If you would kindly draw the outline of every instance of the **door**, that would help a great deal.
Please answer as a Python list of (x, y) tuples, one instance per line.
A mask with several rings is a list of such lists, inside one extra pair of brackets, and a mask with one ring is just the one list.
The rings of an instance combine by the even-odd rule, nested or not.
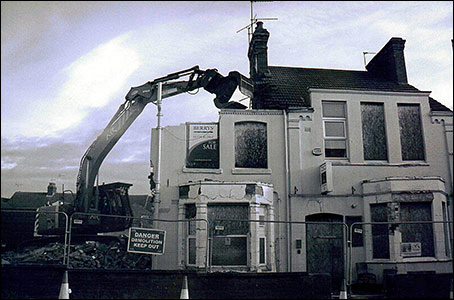
[(339, 291), (344, 277), (344, 267), (343, 234), (344, 229), (342, 224), (328, 224), (333, 222), (337, 223), (343, 221), (343, 216), (332, 214), (315, 214), (313, 215), (306, 216), (306, 222), (325, 222), (320, 224), (307, 224), (306, 236), (307, 266), (307, 272), (312, 273), (330, 273), (332, 277), (332, 291), (335, 292)]

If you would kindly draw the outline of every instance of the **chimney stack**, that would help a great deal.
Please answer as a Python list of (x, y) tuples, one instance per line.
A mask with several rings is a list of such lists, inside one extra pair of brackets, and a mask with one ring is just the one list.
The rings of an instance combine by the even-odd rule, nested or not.
[(47, 196), (50, 197), (54, 196), (55, 195), (57, 191), (57, 187), (55, 183), (53, 182), (49, 182), (49, 184), (47, 188)]
[(258, 21), (254, 32), (252, 36), (248, 51), (248, 56), (250, 64), (250, 77), (253, 81), (258, 76), (262, 75), (266, 72), (268, 67), (267, 54), (267, 44), (269, 37), (269, 32), (263, 28), (263, 22)]
[(401, 84), (408, 84), (404, 54), (404, 48), (405, 42), (402, 38), (392, 37), (388, 42), (373, 58), (366, 66), (367, 71), (376, 77), (385, 79), (397, 82)]

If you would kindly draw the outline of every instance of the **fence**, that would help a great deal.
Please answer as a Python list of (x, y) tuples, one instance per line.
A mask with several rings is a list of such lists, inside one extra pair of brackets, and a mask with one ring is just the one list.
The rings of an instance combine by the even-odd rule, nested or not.
[[(415, 257), (432, 257), (443, 258), (443, 260), (452, 260), (452, 256), (453, 246), (450, 239), (452, 233), (448, 225), (453, 223), (453, 221), (400, 221), (398, 222), (358, 222), (352, 223), (349, 227), (349, 248), (348, 258), (349, 264), (348, 277), (348, 286), (352, 286), (354, 271), (352, 253), (355, 234), (359, 234), (363, 237), (363, 241), (367, 250), (366, 257), (367, 262), (375, 259), (383, 264), (384, 260), (388, 260), (394, 264), (394, 269), (388, 269), (384, 268), (381, 272), (384, 277), (387, 272), (396, 273), (399, 264), (406, 264), (410, 263), (417, 267), (419, 262), (414, 260)], [(356, 273), (357, 277), (363, 274), (372, 274), (374, 270), (370, 270), (365, 263), (358, 262)], [(424, 271), (415, 267), (413, 268), (407, 268), (407, 272), (415, 273), (433, 273), (436, 271)], [(447, 268), (439, 267), (438, 273), (452, 273), (452, 266)], [(425, 263), (422, 259), (420, 263)]]
[[(26, 210), (8, 209), (2, 209), (1, 214), (2, 259), (9, 263), (17, 263), (19, 259), (23, 263), (32, 264), (36, 263), (55, 264), (60, 264), (65, 265), (66, 261), (68, 245), (67, 235), (69, 226), (69, 219), (67, 214), (63, 212), (47, 211)], [(59, 224), (64, 223), (63, 230), (62, 240), (56, 236), (44, 240), (36, 233), (40, 222), (51, 223), (58, 227)], [(22, 251), (21, 255), (17, 257), (16, 253), (18, 248)], [(49, 217), (38, 219), (39, 215), (44, 215)], [(38, 250), (36, 248), (37, 246), (45, 246)]]
[[(274, 232), (279, 233), (279, 229), (269, 227), (278, 224), (286, 225), (291, 233), (291, 241), (286, 250), (284, 255), (288, 257), (289, 272), (327, 273), (331, 273), (332, 290), (337, 292), (341, 289), (343, 280), (348, 277), (348, 244), (347, 240), (348, 228), (347, 224), (343, 222), (315, 221), (296, 221), (258, 220), (218, 219), (209, 220), (210, 233), (210, 271), (216, 264), (212, 257), (216, 255), (216, 249), (213, 249), (216, 244), (216, 239), (223, 240), (239, 236), (230, 233), (243, 229), (241, 224), (248, 224), (249, 244), (243, 250), (243, 254), (248, 248), (251, 254), (247, 263), (249, 269), (264, 271), (276, 271), (276, 267), (271, 267), (273, 262), (269, 262), (270, 259), (278, 261), (279, 252), (269, 256), (267, 249), (275, 249), (281, 246), (275, 240)], [(236, 248), (229, 252), (227, 244), (222, 249), (222, 255), (231, 257), (232, 252), (237, 255), (241, 248), (231, 242), (230, 247)], [(300, 268), (296, 268), (298, 255), (306, 258), (304, 263)], [(238, 228), (232, 229), (236, 223)], [(220, 228), (224, 232), (219, 234)], [(309, 247), (313, 251), (308, 251)]]
[[(151, 252), (138, 249), (130, 249), (120, 241), (119, 237), (129, 236), (131, 231), (126, 230), (112, 234), (107, 233), (105, 234), (91, 237), (92, 240), (88, 241), (86, 236), (80, 236), (86, 242), (78, 247), (71, 244), (75, 236), (74, 228), (78, 228), (73, 225), (78, 218), (85, 216), (89, 218), (96, 218), (99, 222), (108, 223), (118, 222), (120, 220), (129, 221), (132, 228), (151, 229), (160, 230), (160, 223), (170, 223), (166, 227), (165, 237), (171, 241), (162, 240), (162, 247), (169, 243), (175, 243), (179, 236), (179, 223), (185, 224), (184, 227), (188, 232), (190, 226), (195, 223), (198, 230), (207, 230), (208, 226), (208, 221), (204, 219), (189, 219), (177, 220), (155, 219), (145, 216), (137, 217), (119, 216), (115, 216), (103, 214), (75, 213), (70, 217), (69, 236), (68, 240), (69, 248), (67, 262), (68, 267), (76, 267), (85, 265), (85, 261), (90, 261), (90, 257), (98, 260), (93, 267), (100, 268), (117, 268), (125, 267), (129, 269), (143, 268), (143, 262), (150, 261), (149, 268), (145, 266), (145, 269), (151, 269), (151, 264), (165, 265), (165, 262), (171, 260), (170, 256), (176, 256), (176, 248), (166, 249), (163, 248), (161, 253), (155, 252), (150, 256)], [(205, 239), (205, 259), (204, 263), (199, 261), (199, 265), (204, 265), (206, 272), (208, 269), (208, 239)], [(71, 264), (71, 258), (79, 259), (84, 261), (80, 264), (75, 263)], [(141, 237), (141, 245), (148, 243), (152, 243), (152, 240), (146, 240)], [(81, 255), (71, 253), (72, 250), (77, 250)], [(200, 225), (205, 223), (205, 228)], [(162, 264), (159, 260), (165, 261)], [(129, 237), (129, 242), (133, 237)], [(200, 245), (196, 248), (202, 248)], [(103, 261), (103, 264), (98, 261)]]
[[(350, 288), (364, 272), (377, 274), (377, 270), (367, 269), (367, 265), (375, 267), (374, 260), (384, 265), (386, 260), (395, 265), (410, 263), (415, 266), (419, 263), (413, 257), (435, 257), (434, 264), (439, 260), (452, 261), (452, 247), (450, 239), (452, 221), (355, 222), (349, 225), (344, 222), (320, 221), (291, 221), (220, 219), (194, 219), (172, 220), (80, 213), (75, 213), (69, 218), (64, 212), (39, 212), (43, 214), (50, 214), (55, 222), (64, 222), (65, 233), (57, 247), (57, 242), (51, 247), (46, 247), (38, 252), (29, 251), (32, 258), (24, 263), (64, 264), (69, 268), (89, 268), (106, 269), (119, 267), (125, 269), (165, 269), (168, 262), (177, 259), (177, 267), (186, 266), (198, 268), (204, 268), (206, 272), (216, 271), (220, 268), (242, 268), (250, 270), (279, 271), (279, 257), (287, 256), (291, 272), (310, 272), (319, 273), (330, 268), (329, 273), (334, 274), (333, 288), (340, 287), (339, 281), (345, 280)], [(165, 223), (167, 248), (162, 254), (150, 255), (125, 251), (127, 247), (120, 237), (129, 235), (128, 230), (99, 236), (88, 240), (78, 232), (78, 219), (91, 219), (109, 223), (130, 222), (130, 227), (146, 229), (158, 229)], [(32, 210), (2, 210), (2, 253), (4, 247), (20, 246), (19, 238), (27, 239), (33, 237), (37, 211)], [(290, 241), (280, 242), (280, 234), (290, 232)], [(2, 259), (8, 261), (7, 252), (2, 254)], [(410, 273), (418, 269), (407, 268)], [(10, 263), (16, 263), (13, 256)], [(35, 259), (41, 255), (44, 259)], [(384, 274), (386, 269), (378, 271)]]

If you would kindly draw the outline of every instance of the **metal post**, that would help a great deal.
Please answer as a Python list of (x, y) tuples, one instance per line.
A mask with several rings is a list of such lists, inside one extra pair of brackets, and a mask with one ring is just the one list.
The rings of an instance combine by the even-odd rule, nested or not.
[[(160, 191), (161, 183), (160, 176), (161, 170), (160, 166), (161, 162), (162, 137), (161, 117), (163, 116), (161, 111), (162, 101), (162, 82), (157, 82), (157, 103), (156, 101), (157, 108), (157, 129), (158, 139), (157, 152), (158, 150), (157, 157), (157, 161), (155, 169), (156, 171), (156, 178), (155, 182), (156, 186), (155, 189), (154, 206), (153, 219), (154, 219), (153, 223), (153, 228), (159, 228), (158, 221), (156, 221), (159, 217), (160, 201), (161, 203), (160, 196)], [(152, 265), (155, 266), (157, 265), (157, 257), (153, 255), (152, 260)]]
[(155, 198), (154, 202), (155, 204), (154, 219), (159, 219), (160, 195), (161, 179), (160, 181), (161, 170), (160, 165), (161, 161), (162, 139), (162, 134), (161, 117), (163, 116), (161, 111), (162, 101), (162, 82), (158, 82), (157, 85), (157, 124), (158, 144), (157, 151), (158, 151), (157, 155), (158, 155), (157, 159), (156, 168), (156, 177), (155, 184), (156, 182), (155, 194)]

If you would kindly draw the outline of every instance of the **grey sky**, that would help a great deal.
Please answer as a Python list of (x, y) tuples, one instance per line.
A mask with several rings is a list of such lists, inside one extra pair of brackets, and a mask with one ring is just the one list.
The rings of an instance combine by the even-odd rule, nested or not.
[[(203, 69), (217, 68), (223, 76), (234, 70), (248, 76), (247, 43), (247, 31), (235, 32), (248, 24), (250, 17), (250, 1), (229, 1), (189, 2), (181, 1), (121, 2), (39, 2), (1, 1), (1, 72), (2, 76), (1, 109), (2, 130), (1, 157), (1, 184), (2, 196), (9, 197), (17, 190), (28, 191), (44, 191), (50, 179), (56, 179), (58, 186), (74, 190), (79, 161), (86, 149), (109, 121), (131, 87), (170, 73), (198, 65)], [(321, 2), (275, 1), (254, 3), (254, 11), (260, 19), (274, 17), (279, 21), (265, 21), (264, 25), (270, 33), (268, 52), (269, 65), (358, 70), (364, 70), (362, 51), (378, 52), (392, 36), (406, 39), (405, 56), (409, 83), (424, 91), (432, 91), (431, 96), (452, 109), (453, 105), (453, 51), (451, 42), (453, 29), (453, 5), (452, 1), (410, 2)], [(156, 107), (149, 105), (107, 157), (100, 173), (100, 181), (126, 181), (134, 184), (130, 193), (143, 194), (148, 192), (147, 175), (149, 171), (150, 131), (156, 124)], [(213, 95), (201, 90), (196, 96), (182, 95), (168, 99), (163, 105), (164, 125), (174, 125), (190, 121), (217, 121), (218, 113), (212, 102)]]

